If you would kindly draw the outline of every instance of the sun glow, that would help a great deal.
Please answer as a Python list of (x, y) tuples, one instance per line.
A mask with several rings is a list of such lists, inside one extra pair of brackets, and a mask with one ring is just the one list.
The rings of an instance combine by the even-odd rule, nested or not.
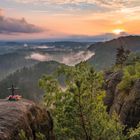
[(122, 33), (123, 32), (125, 31), (122, 29), (116, 29), (112, 31), (114, 34), (118, 35)]

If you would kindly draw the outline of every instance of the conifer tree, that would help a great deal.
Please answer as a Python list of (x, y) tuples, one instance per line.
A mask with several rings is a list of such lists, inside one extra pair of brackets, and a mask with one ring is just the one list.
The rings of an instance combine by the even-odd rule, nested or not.
[(102, 73), (97, 73), (94, 69), (84, 62), (83, 62), (73, 67), (64, 67), (58, 70), (59, 75), (64, 74), (66, 81), (66, 85), (65, 90), (61, 89), (57, 80), (54, 80), (54, 78), (49, 76), (45, 76), (40, 80), (39, 84), (45, 91), (44, 102), (48, 109), (49, 108), (54, 120), (55, 133), (58, 140), (124, 140), (122, 133), (123, 128), (117, 121), (116, 117), (110, 118), (106, 111), (106, 108), (103, 103), (104, 92), (101, 87), (102, 87)]
[(116, 66), (118, 66), (122, 67), (127, 59), (130, 53), (130, 50), (126, 49), (122, 46), (118, 48), (117, 47), (116, 60)]

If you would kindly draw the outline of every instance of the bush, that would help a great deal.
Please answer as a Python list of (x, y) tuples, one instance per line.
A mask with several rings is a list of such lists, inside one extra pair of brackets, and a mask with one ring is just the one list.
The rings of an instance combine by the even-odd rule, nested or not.
[(124, 91), (129, 90), (132, 88), (132, 87), (135, 81), (140, 78), (140, 63), (137, 63), (134, 65), (127, 66), (123, 68), (123, 75), (124, 73), (122, 80), (118, 85), (118, 89), (121, 90), (126, 90)]
[(37, 133), (36, 134), (36, 139), (39, 140), (46, 140), (45, 135), (39, 132)]
[(128, 139), (131, 140), (140, 140), (140, 122), (137, 127), (138, 128), (132, 129), (130, 129), (127, 135)]
[(28, 140), (28, 137), (27, 139), (26, 134), (24, 130), (22, 129), (18, 135), (19, 135), (20, 140)]
[[(20, 139), (21, 140), (34, 140), (31, 138), (27, 138), (25, 131), (22, 129), (18, 135)], [(36, 140), (46, 140), (45, 135), (41, 134), (43, 133), (38, 132), (37, 134), (36, 132)]]

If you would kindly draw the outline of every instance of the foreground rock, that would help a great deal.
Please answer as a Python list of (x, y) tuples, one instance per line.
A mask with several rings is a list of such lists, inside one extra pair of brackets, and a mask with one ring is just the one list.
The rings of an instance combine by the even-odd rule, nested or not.
[(106, 79), (105, 86), (104, 86), (107, 93), (107, 94), (104, 101), (105, 105), (107, 105), (107, 110), (111, 115), (114, 111), (115, 112), (119, 115), (121, 123), (128, 126), (129, 127), (136, 127), (140, 120), (140, 79), (139, 79), (135, 81), (133, 86), (130, 90), (124, 91), (119, 91), (117, 88), (117, 86), (121, 80), (123, 76), (123, 73), (120, 71), (115, 73), (106, 74), (105, 79)]
[(46, 136), (46, 140), (52, 140), (53, 138), (53, 122), (49, 112), (35, 104), (34, 102), (27, 100), (21, 99), (23, 100), (17, 101), (13, 101), (0, 100), (0, 140), (20, 140), (19, 136), (18, 135), (22, 129), (26, 134), (28, 139), (29, 137), (33, 140), (37, 140), (35, 134), (39, 132)]

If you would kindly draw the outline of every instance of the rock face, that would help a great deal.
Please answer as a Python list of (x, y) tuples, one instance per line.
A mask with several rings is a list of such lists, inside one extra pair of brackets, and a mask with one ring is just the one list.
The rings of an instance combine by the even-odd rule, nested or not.
[(136, 127), (140, 120), (140, 79), (136, 80), (134, 83), (133, 87), (128, 91), (119, 91), (117, 88), (117, 86), (121, 80), (123, 76), (123, 74), (120, 70), (119, 72), (113, 73), (111, 73), (105, 74), (105, 79), (106, 81), (104, 87), (107, 93), (105, 98), (104, 101), (105, 105), (107, 105), (107, 110), (111, 115), (114, 111), (115, 112), (119, 115), (121, 123), (128, 126), (129, 127)]
[(19, 137), (19, 132), (20, 134), (21, 130), (24, 130), (28, 139), (30, 138), (33, 140), (37, 140), (35, 134), (39, 132), (46, 136), (46, 140), (53, 140), (53, 121), (50, 115), (50, 113), (41, 107), (40, 107), (33, 102), (28, 100), (23, 99), (19, 101), (12, 101), (0, 100), (0, 140), (21, 140)]
[(105, 99), (104, 100), (105, 105), (107, 105), (107, 109), (108, 113), (110, 111), (112, 106), (113, 106), (116, 95), (116, 88), (118, 84), (121, 80), (123, 75), (124, 74), (120, 71), (121, 72), (111, 73), (105, 73), (105, 82), (104, 89), (105, 89), (107, 94), (106, 95)]

